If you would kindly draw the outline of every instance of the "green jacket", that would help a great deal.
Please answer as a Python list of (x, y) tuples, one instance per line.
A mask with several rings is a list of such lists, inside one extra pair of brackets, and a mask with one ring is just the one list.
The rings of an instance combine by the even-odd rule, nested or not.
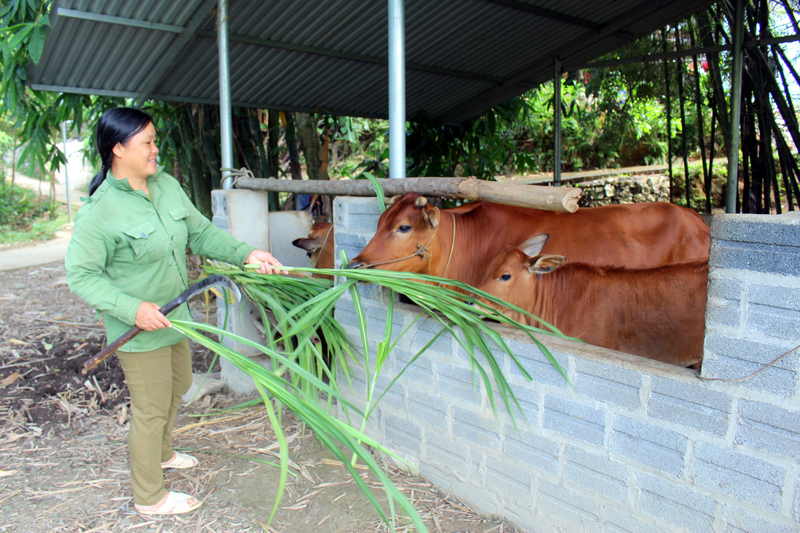
[[(154, 302), (162, 307), (189, 287), (185, 251), (188, 244), (194, 253), (242, 266), (247, 256), (255, 248), (239, 241), (226, 232), (217, 228), (193, 206), (177, 181), (169, 175), (160, 171), (147, 179), (149, 197), (142, 191), (133, 190), (127, 179), (115, 179), (111, 173), (76, 215), (73, 230), (66, 257), (67, 282), (72, 291), (104, 314), (108, 342), (114, 341), (134, 325), (136, 313), (142, 301)], [(122, 351), (133, 352), (149, 351), (178, 343), (185, 336), (171, 327), (150, 332), (144, 331), (125, 345)], [(169, 314), (169, 318), (191, 320), (188, 305), (182, 305)]]

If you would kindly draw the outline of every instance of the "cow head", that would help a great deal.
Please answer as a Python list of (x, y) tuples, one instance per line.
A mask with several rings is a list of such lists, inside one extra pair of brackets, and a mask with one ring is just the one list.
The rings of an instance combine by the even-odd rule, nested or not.
[[(348, 268), (376, 268), (395, 271), (406, 271), (414, 273), (427, 273), (433, 255), (439, 252), (438, 243), (430, 242), (441, 218), (438, 209), (429, 205), (426, 199), (413, 192), (409, 192), (402, 196), (389, 199), (386, 204), (391, 206), (380, 216), (376, 233), (364, 250), (350, 261)], [(429, 244), (424, 251), (417, 254), (419, 246)]]
[[(291, 244), (306, 251), (309, 258), (312, 264), (315, 268), (328, 269), (334, 269), (334, 243), (333, 226), (329, 223), (318, 223), (313, 226), (308, 238), (303, 238), (295, 239)], [(333, 279), (333, 276), (315, 274), (314, 277)]]
[[(567, 259), (560, 255), (538, 255), (549, 239), (549, 234), (539, 234), (528, 239), (518, 246), (508, 246), (490, 262), (486, 277), (479, 285), (479, 289), (529, 311), (531, 301), (535, 296), (535, 284), (537, 276), (554, 271)], [(483, 300), (483, 303), (507, 314), (518, 321), (525, 321), (520, 319), (519, 313), (509, 312), (508, 308), (499, 308), (496, 304)]]

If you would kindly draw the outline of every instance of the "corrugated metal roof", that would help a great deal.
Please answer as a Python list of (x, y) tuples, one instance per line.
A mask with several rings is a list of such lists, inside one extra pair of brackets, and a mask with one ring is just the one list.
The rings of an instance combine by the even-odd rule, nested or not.
[[(405, 0), (407, 116), (424, 110), (432, 119), (450, 123), (466, 120), (552, 78), (554, 57), (558, 55), (567, 71), (713, 3), (707, 0)], [(319, 108), (335, 114), (386, 118), (388, 114), (388, 17), (386, 0), (319, 0), (312, 2), (282, 2), (278, 0), (231, 0), (229, 21), (232, 92), (233, 105), (311, 111)], [(219, 96), (216, 33), (216, 0), (142, 0), (136, 1), (61, 0), (54, 3), (41, 63), (30, 68), (29, 83), (40, 89), (217, 104)]]

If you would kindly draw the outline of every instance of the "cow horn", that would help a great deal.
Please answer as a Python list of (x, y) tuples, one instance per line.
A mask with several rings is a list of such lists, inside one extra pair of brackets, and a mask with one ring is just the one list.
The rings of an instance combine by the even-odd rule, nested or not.
[(415, 201), (415, 207), (420, 208), (421, 208), (427, 205), (427, 198), (420, 196)]
[(388, 207), (392, 205), (398, 200), (402, 197), (398, 195), (396, 195), (386, 199), (385, 202), (386, 207)]

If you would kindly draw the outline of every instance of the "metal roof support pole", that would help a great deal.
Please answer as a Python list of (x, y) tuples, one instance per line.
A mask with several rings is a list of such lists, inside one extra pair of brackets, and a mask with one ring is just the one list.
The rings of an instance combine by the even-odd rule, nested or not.
[(220, 117), (221, 147), (222, 189), (231, 189), (233, 185), (229, 169), (233, 168), (232, 116), (230, 81), (228, 14), (228, 0), (218, 0), (218, 28), (219, 66)]
[(731, 96), (731, 112), (730, 129), (731, 133), (728, 151), (728, 176), (726, 196), (726, 213), (735, 213), (738, 193), (738, 176), (741, 98), (742, 90), (743, 20), (744, 4), (743, 0), (736, 0), (735, 7), (733, 38), (733, 64)]
[(561, 162), (562, 156), (561, 139), (561, 63), (558, 56), (554, 57), (554, 78), (553, 82), (554, 90), (554, 186), (561, 186)]
[(389, 73), (389, 153), (390, 161), (389, 178), (405, 178), (406, 142), (405, 124), (406, 120), (405, 99), (405, 42), (404, 19), (404, 0), (388, 0), (388, 23), (389, 49), (388, 53)]

